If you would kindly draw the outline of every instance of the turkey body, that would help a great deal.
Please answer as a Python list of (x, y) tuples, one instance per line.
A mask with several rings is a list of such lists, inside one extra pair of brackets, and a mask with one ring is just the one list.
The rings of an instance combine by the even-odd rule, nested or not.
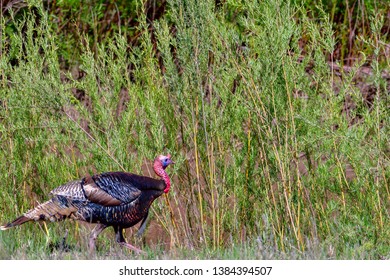
[(123, 229), (131, 227), (142, 221), (140, 231), (143, 231), (150, 206), (156, 198), (169, 191), (170, 185), (170, 180), (165, 170), (168, 165), (174, 163), (170, 158), (170, 155), (166, 156), (161, 155), (154, 160), (154, 172), (163, 179), (157, 179), (124, 172), (109, 172), (85, 177), (80, 180), (70, 182), (60, 186), (50, 192), (51, 199), (35, 207), (13, 221), (5, 225), (0, 227), (2, 231), (22, 224), (29, 221), (47, 220), (52, 222), (67, 219), (80, 220), (85, 222), (98, 224), (92, 232), (89, 241), (90, 251), (94, 250), (96, 237), (107, 227), (112, 226), (116, 234), (116, 241), (120, 244), (128, 248), (137, 252), (142, 252), (141, 250), (126, 242), (123, 236)]
[(53, 196), (52, 201), (66, 211), (45, 211), (40, 211), (32, 210), (33, 219), (46, 220), (50, 219), (59, 220), (68, 218), (85, 221), (91, 223), (100, 223), (109, 226), (117, 226), (123, 228), (132, 227), (146, 217), (151, 204), (155, 199), (163, 194), (166, 186), (164, 181), (129, 173), (121, 172), (110, 172), (83, 178), (82, 180), (71, 182), (55, 189), (51, 193)]

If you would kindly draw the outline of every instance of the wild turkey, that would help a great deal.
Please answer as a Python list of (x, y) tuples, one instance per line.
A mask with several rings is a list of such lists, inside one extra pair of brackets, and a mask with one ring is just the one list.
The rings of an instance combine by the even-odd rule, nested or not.
[(167, 156), (161, 155), (155, 158), (153, 168), (155, 172), (162, 180), (152, 178), (124, 172), (109, 172), (86, 177), (80, 180), (70, 182), (51, 191), (52, 198), (27, 212), (13, 221), (5, 225), (0, 227), (2, 231), (29, 221), (49, 220), (50, 221), (60, 221), (67, 218), (92, 223), (97, 223), (97, 225), (91, 233), (89, 241), (89, 246), (91, 253), (94, 249), (97, 236), (107, 227), (113, 226), (116, 236), (116, 240), (119, 244), (137, 252), (141, 254), (141, 250), (126, 242), (123, 236), (123, 229), (128, 228), (133, 226), (142, 220), (140, 230), (144, 228), (150, 206), (156, 198), (169, 191), (171, 186), (170, 179), (165, 170), (166, 167), (174, 163), (169, 154)]

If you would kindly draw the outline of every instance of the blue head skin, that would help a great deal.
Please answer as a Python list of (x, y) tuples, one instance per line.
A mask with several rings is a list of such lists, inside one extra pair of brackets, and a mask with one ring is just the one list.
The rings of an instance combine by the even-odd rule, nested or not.
[(171, 160), (170, 156), (171, 157), (169, 153), (167, 156), (160, 156), (159, 159), (161, 163), (163, 169), (164, 169), (170, 165), (170, 164), (174, 164), (175, 163)]

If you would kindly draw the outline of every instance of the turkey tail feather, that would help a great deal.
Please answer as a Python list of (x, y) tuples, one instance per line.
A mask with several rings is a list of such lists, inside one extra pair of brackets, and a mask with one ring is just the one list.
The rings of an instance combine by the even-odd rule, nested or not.
[(55, 196), (50, 200), (43, 203), (32, 209), (12, 222), (0, 227), (1, 230), (5, 230), (15, 226), (20, 225), (26, 222), (31, 221), (48, 220), (54, 222), (63, 220), (69, 217), (73, 217), (73, 213), (77, 212), (77, 208), (73, 205), (72, 205), (68, 199), (62, 196)]
[(19, 217), (13, 221), (7, 224), (0, 227), (0, 230), (6, 230), (10, 228), (15, 226), (20, 225), (31, 220), (31, 219), (23, 215)]

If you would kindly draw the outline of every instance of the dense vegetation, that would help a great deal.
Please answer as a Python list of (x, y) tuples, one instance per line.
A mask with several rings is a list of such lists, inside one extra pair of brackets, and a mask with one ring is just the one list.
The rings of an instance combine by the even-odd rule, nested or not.
[[(50, 190), (68, 181), (98, 172), (122, 170), (153, 176), (150, 161), (160, 153), (171, 153), (177, 164), (168, 170), (173, 180), (172, 191), (154, 203), (149, 226), (142, 240), (137, 240), (128, 229), (129, 242), (143, 242), (149, 258), (352, 258), (374, 259), (390, 258), (389, 124), (390, 60), (390, 10), (387, 1), (325, 1), (317, 7), (316, 1), (243, 1), (237, 0), (215, 1), (191, 0), (107, 1), (97, 0), (81, 6), (75, 0), (52, 1), (2, 2), (0, 61), (0, 222), (6, 222), (48, 198)], [(85, 258), (89, 227), (73, 221), (57, 224), (27, 224), (17, 229), (0, 232), (0, 258)], [(136, 258), (102, 234), (97, 242), (100, 248), (95, 258)]]

